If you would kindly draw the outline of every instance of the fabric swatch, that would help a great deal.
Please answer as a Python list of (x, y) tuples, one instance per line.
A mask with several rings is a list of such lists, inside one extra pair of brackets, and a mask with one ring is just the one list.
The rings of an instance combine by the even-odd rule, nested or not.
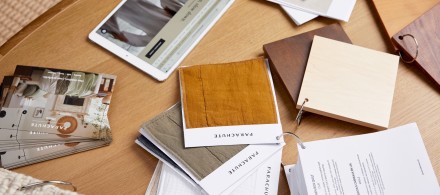
[(181, 111), (181, 104), (178, 103), (167, 111), (157, 116), (151, 120), (143, 124), (142, 127), (156, 143), (170, 154), (179, 160), (197, 179), (201, 180), (211, 173), (246, 147), (248, 145), (219, 146), (211, 147), (184, 148), (183, 129)]
[(1, 168), (0, 169), (0, 194), (5, 195), (14, 195), (37, 194), (42, 194), (49, 195), (47, 194), (62, 195), (77, 195), (78, 193), (62, 189), (59, 188), (53, 185), (48, 185), (38, 186), (21, 191), (19, 189), (20, 187), (29, 185), (35, 183), (41, 182), (41, 180), (22, 174), (14, 172)]
[(181, 90), (185, 116), (186, 128), (195, 128), (219, 126), (247, 125), (254, 124), (274, 124), (278, 122), (272, 88), (268, 73), (267, 67), (263, 58), (256, 59), (238, 62), (219, 64), (199, 65), (180, 68), (179, 72), (181, 84)]

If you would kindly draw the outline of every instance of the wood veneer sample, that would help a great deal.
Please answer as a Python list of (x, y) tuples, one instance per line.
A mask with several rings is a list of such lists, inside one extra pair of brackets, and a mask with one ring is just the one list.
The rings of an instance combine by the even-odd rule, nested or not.
[(264, 51), (268, 59), (273, 74), (280, 78), (284, 87), (288, 91), (290, 99), (295, 103), (297, 103), (298, 97), (307, 63), (307, 62), (312, 44), (313, 38), (316, 35), (348, 43), (351, 43), (351, 41), (339, 23), (335, 23), (321, 28), (297, 35), (284, 39), (267, 44), (263, 46)]
[(304, 110), (376, 129), (387, 129), (389, 122), (398, 67), (399, 60), (398, 56), (385, 53), (325, 38), (317, 36), (315, 36), (306, 69), (297, 105), (298, 109), (306, 98), (308, 99), (304, 106)]
[(386, 30), (389, 37), (391, 37), (420, 16), (431, 8), (439, 2), (439, 0), (372, 0), (373, 3), (377, 11)]
[(399, 37), (409, 33), (414, 36), (418, 43), (419, 47), (418, 55), (413, 64), (419, 66), (423, 72), (435, 82), (438, 89), (440, 89), (440, 58), (439, 54), (440, 48), (440, 26), (439, 22), (440, 12), (440, 4), (437, 5), (395, 34), (392, 38), (393, 44), (404, 54), (404, 58), (408, 60), (413, 59), (417, 50), (417, 46), (412, 38), (408, 36), (404, 37)]
[(258, 58), (251, 60), (221, 64), (198, 65), (187, 67), (183, 67), (179, 69), (179, 74), (181, 82), (181, 89), (186, 128), (196, 128), (220, 126), (246, 125), (255, 124), (274, 124), (278, 122), (271, 82), (270, 81), (266, 64), (264, 58)]

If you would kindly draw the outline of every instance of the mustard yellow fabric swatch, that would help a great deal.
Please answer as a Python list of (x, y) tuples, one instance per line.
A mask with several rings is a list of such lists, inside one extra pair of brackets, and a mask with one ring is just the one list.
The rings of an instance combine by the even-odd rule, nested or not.
[(272, 124), (277, 123), (277, 118), (274, 99), (271, 85), (266, 64), (264, 58), (258, 58), (250, 60), (238, 62), (220, 64), (198, 65), (180, 68), (179, 71), (186, 126), (188, 128), (195, 128), (219, 126), (248, 125), (253, 124)]

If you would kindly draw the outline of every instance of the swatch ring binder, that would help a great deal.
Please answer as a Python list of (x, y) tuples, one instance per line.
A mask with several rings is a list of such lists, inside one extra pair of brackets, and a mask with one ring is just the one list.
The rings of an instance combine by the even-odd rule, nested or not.
[(419, 51), (419, 45), (417, 39), (411, 34), (406, 34), (398, 36), (399, 39), (402, 40), (407, 36), (411, 37), (413, 40), (416, 46), (416, 51), (415, 56), (411, 59), (413, 60), (406, 60), (404, 59), (401, 51), (398, 52), (400, 57), (402, 60), (404, 62), (410, 64), (408, 63), (413, 63), (417, 59)]
[[(304, 149), (306, 148), (301, 139), (295, 133), (291, 132), (283, 132), (283, 133), (275, 138), (278, 140), (282, 139), (280, 138), (286, 135), (293, 136), (298, 144), (300, 145), (302, 149)], [(304, 109), (304, 104), (309, 101), (308, 98), (305, 98), (304, 102), (303, 102), (301, 107), (297, 115), (295, 120), (297, 123), (297, 128), (295, 130), (299, 127), (303, 112), (304, 112), (303, 107)]]
[(72, 187), (74, 192), (78, 191), (77, 190), (76, 185), (75, 187), (72, 183), (64, 181), (58, 181), (54, 180), (56, 181), (44, 181), (33, 183), (20, 187), (18, 190), (22, 191), (28, 189), (35, 187), (47, 185), (58, 184), (67, 185)]
[(308, 97), (307, 99), (306, 97), (303, 102), (299, 111), (295, 120), (297, 121), (297, 125), (300, 125), (302, 117), (302, 115), (304, 111), (304, 109), (303, 111), (305, 103), (309, 101)]
[(302, 149), (306, 149), (305, 145), (304, 145), (302, 140), (295, 134), (291, 132), (283, 132), (281, 135), (277, 136), (277, 140), (281, 139), (281, 137), (286, 135), (293, 136), (297, 142), (301, 147)]

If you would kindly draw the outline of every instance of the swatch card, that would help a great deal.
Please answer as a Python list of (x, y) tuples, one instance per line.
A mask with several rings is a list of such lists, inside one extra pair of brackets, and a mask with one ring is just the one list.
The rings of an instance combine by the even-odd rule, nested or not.
[(211, 146), (222, 145), (249, 144), (278, 143), (283, 141), (276, 139), (282, 132), (273, 83), (268, 66), (263, 58), (259, 58), (251, 60), (221, 64), (199, 65), (179, 68), (181, 90), (183, 121), (185, 143), (185, 147)]
[(365, 126), (376, 129), (384, 129), (388, 128), (390, 118), (399, 61), (398, 56), (365, 48), (342, 42), (318, 36), (314, 36), (312, 46), (305, 71), (297, 104), (297, 108), (300, 108), (305, 101), (304, 110), (356, 124)]
[[(281, 159), (281, 150), (278, 153), (264, 163), (252, 173), (240, 180), (236, 186), (232, 186), (226, 191), (221, 194), (225, 195), (243, 195), (241, 194), (255, 195), (259, 194), (276, 195), (278, 190), (279, 171)], [(180, 173), (171, 166), (164, 164), (162, 167), (160, 178), (158, 185), (157, 195), (179, 194), (194, 195), (202, 195), (207, 194), (204, 190), (185, 175)]]
[(209, 194), (220, 194), (224, 192), (258, 167), (264, 162), (277, 155), (282, 148), (284, 144), (250, 145), (238, 145), (207, 147), (199, 147), (185, 148), (183, 144), (183, 139), (181, 109), (179, 104), (160, 115), (145, 123), (140, 131), (142, 135), (137, 138), (136, 143), (155, 156), (175, 168), (180, 170), (200, 186)]

